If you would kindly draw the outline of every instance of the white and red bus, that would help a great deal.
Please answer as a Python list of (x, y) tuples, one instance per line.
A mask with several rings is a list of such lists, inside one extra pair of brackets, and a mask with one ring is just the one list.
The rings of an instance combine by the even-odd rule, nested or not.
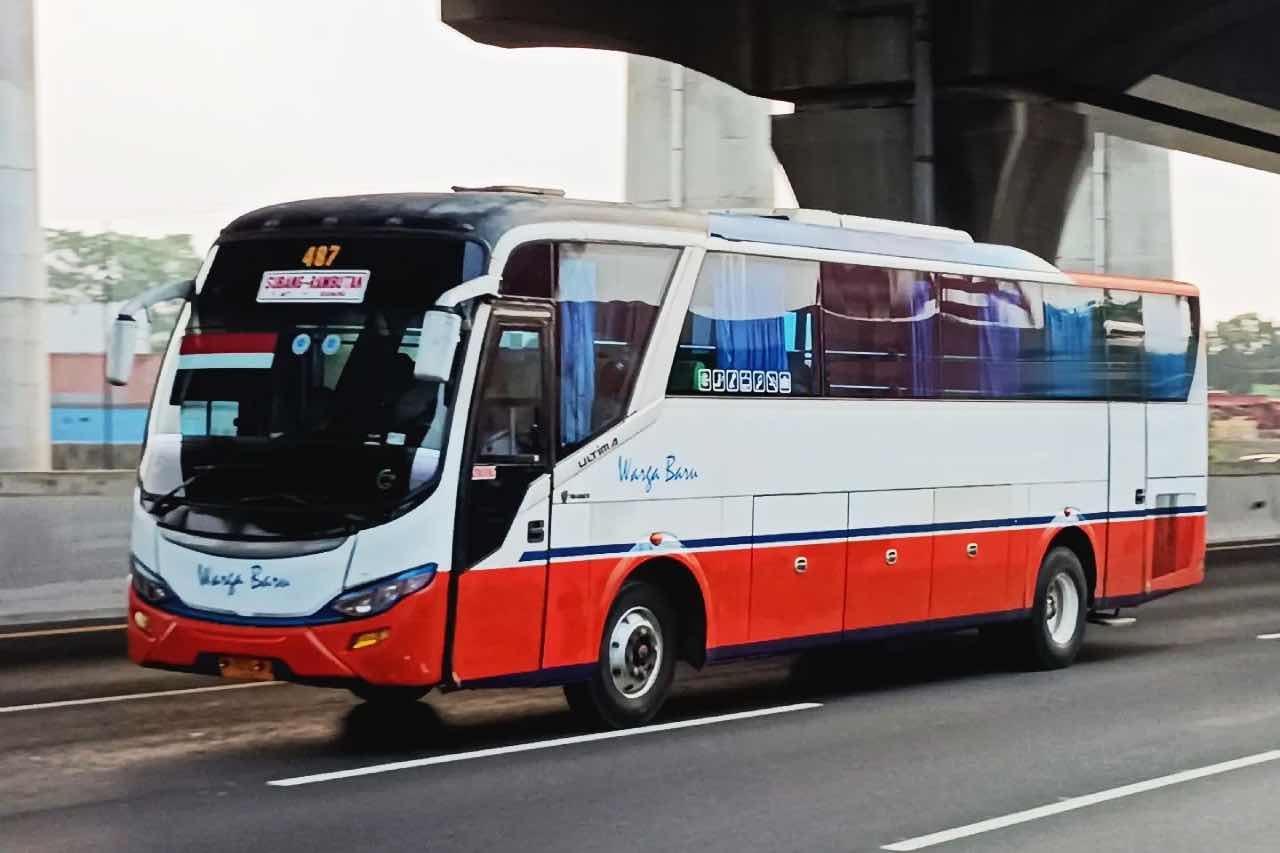
[(129, 643), (131, 658), (145, 666), (345, 687), (370, 700), (413, 700), (431, 688), (563, 684), (570, 703), (618, 726), (650, 720), (668, 693), (676, 661), (709, 662), (908, 632), (982, 627), (1041, 668), (1064, 667), (1077, 655), (1089, 616), (1134, 605), (1202, 580), (1206, 497), (1206, 382), (1196, 289), (1179, 283), (1068, 275), (1020, 249), (974, 243), (962, 232), (808, 211), (710, 214), (568, 200), (548, 192), (473, 191), (299, 201), (252, 212), (226, 227), (195, 281), (150, 293), (121, 314), (110, 355), (113, 382), (126, 379), (132, 313), (162, 297), (187, 298), (154, 394), (133, 510)]

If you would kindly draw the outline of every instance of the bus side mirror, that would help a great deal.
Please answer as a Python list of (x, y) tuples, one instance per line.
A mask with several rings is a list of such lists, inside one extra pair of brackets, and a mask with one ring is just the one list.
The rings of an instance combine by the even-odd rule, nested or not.
[(112, 386), (123, 386), (127, 384), (132, 373), (137, 334), (137, 324), (132, 317), (121, 315), (113, 323), (110, 332), (106, 356), (106, 379)]
[(414, 367), (414, 374), (417, 379), (427, 380), (444, 383), (450, 378), (456, 351), (461, 336), (462, 316), (449, 309), (433, 307), (427, 310), (424, 317), (419, 347)]

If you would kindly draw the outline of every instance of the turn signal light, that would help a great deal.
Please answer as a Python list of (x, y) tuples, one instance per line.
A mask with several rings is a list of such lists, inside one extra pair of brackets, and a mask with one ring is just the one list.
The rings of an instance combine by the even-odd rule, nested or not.
[(389, 628), (385, 628), (377, 630), (359, 633), (353, 636), (350, 647), (352, 651), (373, 646), (389, 638), (391, 632)]

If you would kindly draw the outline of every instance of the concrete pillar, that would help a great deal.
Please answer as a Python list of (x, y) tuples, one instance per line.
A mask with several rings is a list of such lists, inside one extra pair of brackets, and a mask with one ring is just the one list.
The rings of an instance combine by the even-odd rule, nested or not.
[(1169, 153), (1166, 149), (1099, 133), (1094, 135), (1088, 167), (1080, 178), (1073, 196), (1058, 253), (1057, 264), (1064, 269), (1087, 272), (1101, 272), (1169, 279), (1173, 274), (1172, 210)]
[[(1003, 97), (949, 93), (935, 96), (934, 148), (937, 224), (967, 230), (976, 240), (1016, 245), (1051, 261), (1056, 255), (1069, 201), (1074, 191), (1088, 141), (1087, 119), (1066, 108)], [(773, 145), (802, 206), (901, 220), (912, 220), (913, 123), (910, 104), (884, 102), (862, 106), (822, 105), (773, 118)]]
[(44, 338), (44, 309), (46, 294), (42, 236), (37, 209), (37, 183), (35, 138), (34, 41), (33, 0), (0, 0), (0, 470), (47, 470), (50, 464), (48, 359)]
[(769, 102), (749, 95), (706, 75), (646, 57), (629, 56), (627, 62), (626, 201), (665, 204), (674, 201), (689, 208), (773, 207), (774, 160), (770, 142)]

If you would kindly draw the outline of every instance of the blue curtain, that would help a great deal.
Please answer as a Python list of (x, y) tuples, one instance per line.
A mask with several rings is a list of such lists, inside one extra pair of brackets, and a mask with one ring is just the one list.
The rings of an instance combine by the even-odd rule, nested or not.
[[(912, 395), (916, 397), (933, 397), (937, 388), (936, 313), (922, 319), (917, 319), (911, 323)], [(929, 280), (914, 280), (912, 284), (910, 304), (911, 316), (918, 318), (932, 307), (934, 296), (933, 286)]]
[(1185, 353), (1162, 353), (1146, 352), (1146, 363), (1149, 398), (1159, 400), (1185, 400), (1189, 392), (1191, 377), (1188, 367), (1188, 359)]
[(989, 295), (983, 314), (984, 325), (979, 326), (979, 384), (982, 395), (987, 397), (1006, 398), (1017, 396), (1019, 391), (1017, 358), (1019, 354), (1019, 328), (1001, 322), (1006, 313), (1001, 311), (1001, 303), (1009, 304), (1013, 302), (1009, 294), (994, 289)]
[(596, 303), (561, 301), (560, 306), (561, 369), (560, 390), (561, 439), (564, 444), (572, 444), (587, 438), (592, 432), (592, 414), (595, 398), (595, 376), (594, 353)]
[(715, 343), (717, 350), (716, 367), (723, 369), (781, 371), (788, 370), (785, 325), (783, 317), (743, 320), (715, 320)]
[(1094, 326), (1092, 308), (1061, 309), (1046, 303), (1044, 307), (1048, 368), (1047, 375), (1050, 395), (1062, 398), (1104, 397), (1100, 374), (1094, 370), (1093, 360), (1094, 346)]

